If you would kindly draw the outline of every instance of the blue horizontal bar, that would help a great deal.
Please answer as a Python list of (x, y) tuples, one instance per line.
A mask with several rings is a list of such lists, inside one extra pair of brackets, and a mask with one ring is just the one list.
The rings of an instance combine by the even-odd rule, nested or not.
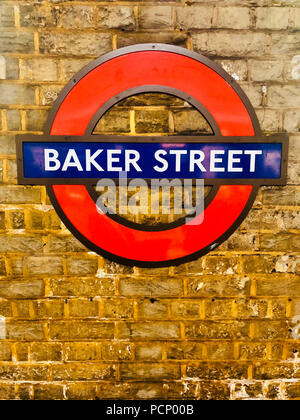
[(281, 177), (282, 153), (282, 143), (276, 143), (191, 143), (138, 143), (86, 142), (29, 142), (23, 142), (23, 156), (24, 178), (48, 178), (55, 179), (70, 178), (74, 179), (79, 178), (83, 179), (118, 178), (121, 172), (127, 172), (127, 178), (159, 179), (164, 178), (205, 179), (277, 179)]

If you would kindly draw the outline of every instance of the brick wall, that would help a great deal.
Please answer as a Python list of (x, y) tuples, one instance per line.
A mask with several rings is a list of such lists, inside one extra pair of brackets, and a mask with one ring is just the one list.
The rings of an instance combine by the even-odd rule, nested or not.
[[(87, 398), (245, 399), (250, 398), (289, 399), (300, 398), (300, 341), (295, 334), (300, 323), (299, 230), (300, 189), (299, 185), (300, 123), (300, 0), (120, 1), (10, 1), (0, 0), (0, 343), (0, 399)], [(255, 107), (264, 133), (288, 132), (291, 137), (288, 186), (280, 188), (261, 188), (254, 207), (239, 230), (216, 251), (197, 261), (174, 268), (154, 269), (129, 268), (112, 263), (87, 250), (63, 226), (50, 204), (44, 188), (17, 186), (14, 135), (20, 133), (41, 133), (46, 116), (57, 94), (74, 73), (97, 56), (116, 48), (140, 42), (161, 42), (184, 46), (204, 54), (218, 62), (241, 84)], [(149, 108), (147, 100), (125, 104), (99, 124), (99, 130), (128, 133), (152, 130), (162, 133), (199, 130), (199, 120), (180, 104), (171, 105), (157, 97)]]

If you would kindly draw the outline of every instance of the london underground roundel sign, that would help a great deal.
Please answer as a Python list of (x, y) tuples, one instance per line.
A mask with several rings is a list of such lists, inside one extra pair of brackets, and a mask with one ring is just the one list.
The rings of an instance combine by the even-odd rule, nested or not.
[[(19, 184), (46, 185), (48, 194), (59, 216), (70, 231), (90, 249), (110, 259), (123, 264), (150, 267), (177, 265), (197, 258), (218, 246), (236, 230), (248, 213), (261, 185), (286, 185), (288, 139), (283, 134), (267, 138), (261, 134), (257, 118), (248, 98), (236, 82), (220, 67), (205, 57), (182, 48), (160, 44), (144, 44), (120, 49), (104, 55), (81, 70), (61, 92), (50, 113), (43, 136), (24, 135), (17, 138), (18, 177)], [(205, 202), (204, 213), (194, 217), (199, 219), (186, 224), (182, 219), (169, 225), (151, 227), (130, 222), (116, 215), (99, 212), (92, 186), (101, 178), (117, 178), (117, 170), (127, 171), (128, 178), (193, 178), (198, 177), (204, 179), (205, 185), (213, 186)], [(166, 93), (180, 98), (191, 104), (203, 114), (211, 127), (214, 134), (210, 136), (188, 137), (180, 136), (144, 137), (92, 135), (94, 128), (101, 117), (113, 106), (127, 97), (146, 92)], [(176, 157), (198, 156), (196, 172), (188, 173), (192, 166), (182, 167), (179, 171), (168, 162), (170, 149)], [(157, 173), (154, 168), (160, 168)]]

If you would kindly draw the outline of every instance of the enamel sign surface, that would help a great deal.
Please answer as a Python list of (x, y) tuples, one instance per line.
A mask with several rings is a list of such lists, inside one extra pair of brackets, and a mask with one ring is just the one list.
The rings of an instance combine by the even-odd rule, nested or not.
[[(105, 257), (123, 264), (145, 267), (154, 267), (175, 265), (198, 258), (218, 246), (236, 230), (248, 213), (261, 185), (286, 185), (288, 141), (285, 135), (267, 137), (262, 135), (255, 113), (248, 99), (237, 83), (220, 67), (205, 57), (182, 48), (159, 44), (145, 44), (120, 49), (101, 57), (93, 62), (76, 75), (60, 94), (50, 113), (43, 136), (24, 135), (17, 138), (18, 178), (20, 184), (46, 185), (48, 194), (55, 209), (69, 230), (87, 247)], [(159, 179), (199, 179), (212, 188), (206, 200), (202, 215), (196, 214), (192, 224), (181, 219), (166, 226), (147, 226), (131, 222), (115, 214), (105, 214), (98, 211), (93, 186), (102, 178), (116, 179), (124, 172), (128, 178)], [(92, 134), (97, 122), (109, 109), (122, 100), (131, 96), (149, 92), (167, 93), (182, 99), (192, 105), (205, 117), (213, 132), (212, 136), (166, 136), (162, 137), (100, 136)]]

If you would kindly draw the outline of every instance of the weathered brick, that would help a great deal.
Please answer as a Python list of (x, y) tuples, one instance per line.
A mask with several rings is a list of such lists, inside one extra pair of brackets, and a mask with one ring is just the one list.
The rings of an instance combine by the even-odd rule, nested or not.
[(12, 105), (21, 103), (25, 105), (35, 105), (35, 92), (34, 87), (25, 85), (8, 83), (4, 84), (2, 83), (0, 86), (0, 104), (5, 105)]
[(26, 129), (29, 131), (43, 131), (47, 118), (48, 114), (48, 111), (42, 110), (28, 110), (26, 113)]
[(16, 395), (18, 399), (27, 401), (32, 399), (32, 390), (31, 386), (26, 384), (24, 386), (23, 384), (18, 387), (18, 391)]
[(228, 364), (224, 363), (215, 363), (209, 364), (201, 362), (202, 363), (197, 363), (191, 364), (187, 366), (187, 373), (188, 377), (194, 378), (196, 377), (200, 379), (209, 380), (216, 380), (239, 379), (246, 379), (248, 366), (243, 364), (232, 363)]
[(183, 284), (181, 279), (175, 278), (170, 279), (166, 278), (162, 279), (151, 279), (151, 281), (145, 281), (145, 279), (138, 278), (136, 279), (124, 278), (126, 279), (120, 279), (120, 294), (124, 296), (153, 296), (157, 297), (170, 296), (178, 296), (183, 290)]
[(61, 361), (62, 359), (62, 348), (61, 344), (53, 343), (33, 343), (31, 346), (31, 359), (34, 361), (40, 362), (45, 361)]
[(144, 379), (142, 380), (149, 379), (179, 379), (180, 376), (179, 367), (178, 365), (162, 364), (155, 363), (140, 364), (134, 363), (136, 364), (122, 364), (120, 367), (120, 373), (121, 379)]
[(0, 259), (0, 274), (1, 276), (5, 276), (6, 274), (6, 268), (5, 261), (4, 259)]
[(286, 379), (299, 378), (299, 368), (295, 365), (291, 363), (271, 364), (261, 363), (254, 367), (254, 378), (257, 379), (278, 379), (276, 380), (282, 379)]
[(93, 277), (82, 277), (76, 278), (57, 278), (50, 279), (50, 284), (51, 294), (54, 296), (63, 296), (67, 297), (78, 296), (84, 297), (99, 296), (110, 296), (114, 295), (115, 291), (115, 280), (110, 278), (105, 279), (101, 279)]
[[(15, 154), (16, 152), (15, 140), (14, 139), (12, 136), (0, 136), (0, 154)], [(0, 192), (0, 198), (2, 203), (3, 196), (3, 192), (4, 190), (1, 189), (4, 187), (1, 187)], [(2, 194), (1, 195), (1, 190), (2, 190)]]
[(139, 339), (162, 340), (175, 339), (180, 337), (180, 328), (178, 323), (172, 322), (166, 322), (157, 321), (153, 322), (146, 322), (124, 323), (119, 324), (119, 330), (120, 338), (126, 339), (130, 338), (135, 339)]
[(21, 60), (20, 71), (21, 80), (22, 79), (30, 81), (57, 81), (57, 65), (56, 60), (44, 58), (40, 59)]
[(95, 381), (99, 380), (112, 379), (115, 375), (115, 371), (113, 366), (109, 365), (102, 364), (96, 363), (90, 364), (86, 363), (75, 363), (77, 364), (69, 363), (59, 364), (53, 365), (52, 369), (52, 373), (54, 381), (64, 381), (68, 380), (77, 381)]
[(293, 56), (297, 54), (298, 54), (299, 48), (300, 36), (299, 32), (294, 32), (296, 33), (288, 33), (283, 37), (281, 33), (276, 34), (272, 34), (271, 53), (273, 55), (280, 56), (284, 55), (285, 57), (289, 56)]
[(159, 111), (154, 110), (152, 111), (144, 110), (140, 110), (135, 112), (135, 128), (137, 133), (169, 133), (169, 116), (168, 112), (163, 110)]
[(85, 66), (89, 63), (90, 63), (90, 59), (77, 59), (72, 58), (68, 59), (61, 59), (60, 61), (61, 69), (61, 73), (60, 77), (64, 82), (68, 82), (71, 78)]
[[(1, 296), (0, 301), (0, 316), (6, 318), (4, 317), (8, 317), (12, 316), (12, 310), (10, 302), (8, 301), (3, 300)], [(4, 332), (3, 333), (4, 335)]]
[(15, 347), (16, 351), (16, 357), (18, 362), (27, 362), (29, 358), (30, 347), (30, 343), (22, 342), (18, 342)]
[(160, 30), (168, 29), (172, 28), (173, 24), (172, 17), (172, 8), (169, 6), (144, 6), (139, 8), (139, 22), (140, 28), (145, 29), (152, 29), (152, 30), (156, 29)]
[(6, 113), (7, 126), (9, 131), (19, 131), (21, 128), (21, 116), (19, 110), (7, 110)]
[(184, 359), (194, 360), (198, 360), (203, 358), (203, 344), (195, 342), (174, 342), (176, 343), (169, 344), (167, 347), (167, 359), (175, 360), (175, 359), (179, 360)]
[(200, 318), (200, 311), (204, 304), (204, 302), (200, 300), (183, 300), (182, 299), (171, 302), (171, 311), (172, 317), (180, 319), (191, 319), (191, 318), (195, 319)]
[(300, 296), (299, 276), (290, 276), (289, 278), (285, 278), (283, 283), (282, 276), (277, 274), (270, 277), (265, 278), (257, 278), (257, 296), (285, 296), (296, 297)]
[(66, 357), (68, 361), (82, 361), (95, 360), (99, 360), (99, 353), (98, 351), (99, 345), (94, 343), (89, 343), (83, 342), (81, 343), (69, 343), (66, 347), (65, 352), (66, 350)]
[(258, 255), (245, 255), (242, 260), (243, 262), (243, 267), (245, 271), (245, 273), (270, 273), (274, 270), (276, 258), (269, 256), (260, 254)]
[(16, 398), (15, 385), (9, 384), (1, 384), (0, 387), (0, 391), (1, 399), (4, 400), (15, 400)]
[(85, 246), (80, 243), (74, 236), (66, 235), (62, 236), (54, 235), (56, 236), (52, 235), (48, 237), (48, 246), (49, 252), (58, 253), (73, 252), (77, 252), (86, 250)]
[(251, 24), (250, 9), (245, 7), (218, 7), (217, 10), (217, 15), (216, 26), (220, 28), (239, 29), (248, 29)]
[(17, 182), (17, 163), (15, 159), (9, 159), (7, 160), (6, 175), (7, 179), (7, 183), (12, 184), (16, 184)]
[(136, 25), (135, 22), (133, 7), (127, 6), (111, 6), (106, 7), (100, 7), (98, 10), (98, 16), (97, 25), (99, 29), (118, 29), (128, 31), (134, 30)]
[(262, 399), (264, 398), (263, 391), (262, 383), (258, 382), (257, 382), (244, 381), (244, 382), (235, 384), (234, 393), (234, 399), (237, 400), (243, 400)]
[(184, 110), (182, 111), (177, 111), (173, 112), (174, 120), (174, 129), (177, 134), (187, 134), (191, 135), (204, 134), (210, 134), (212, 131), (208, 123), (202, 115), (198, 111), (194, 110)]
[(47, 381), (48, 368), (47, 366), (37, 365), (30, 365), (30, 366), (22, 364), (23, 365), (12, 365), (0, 366), (0, 373), (2, 380), (7, 381)]
[(64, 301), (56, 299), (52, 299), (54, 300), (41, 300), (34, 302), (33, 303), (34, 312), (37, 319), (43, 319), (52, 318), (50, 319), (63, 318), (64, 316)]
[(212, 7), (195, 6), (193, 7), (187, 6), (189, 7), (179, 7), (176, 9), (177, 21), (177, 27), (187, 30), (200, 29), (211, 28), (212, 25), (213, 9)]
[(250, 326), (248, 322), (234, 321), (197, 321), (192, 322), (185, 322), (185, 331), (186, 337), (196, 339), (238, 339), (249, 338)]
[(248, 68), (247, 64), (245, 60), (215, 60), (216, 62), (220, 64), (221, 67), (237, 81), (242, 80), (247, 80), (248, 74)]
[(260, 343), (244, 343), (240, 345), (239, 350), (239, 356), (240, 360), (262, 360), (266, 358), (267, 354), (267, 349), (266, 344)]
[(67, 6), (63, 6), (55, 7), (51, 10), (56, 26), (60, 28), (75, 29), (79, 29), (94, 28), (95, 10), (92, 6), (78, 5), (69, 5)]
[(219, 343), (209, 343), (206, 345), (207, 357), (210, 360), (218, 360), (216, 361), (225, 360), (233, 360), (234, 358), (234, 347), (232, 343), (221, 342)]
[(73, 55), (78, 56), (82, 55), (87, 56), (97, 56), (109, 51), (111, 48), (111, 35), (104, 33), (83, 33), (79, 34), (75, 33), (60, 33), (46, 33), (40, 34), (40, 52), (43, 54), (68, 55)]
[(205, 313), (207, 318), (210, 319), (216, 318), (223, 319), (231, 318), (232, 316), (232, 300), (228, 300), (218, 299), (212, 298), (214, 299), (209, 300), (205, 302)]
[(117, 40), (117, 44), (118, 48), (127, 46), (138, 43), (163, 43), (177, 45), (181, 46), (186, 47), (188, 37), (186, 33), (180, 32), (175, 32), (169, 31), (165, 32), (155, 31), (149, 31), (147, 32), (135, 32), (134, 34), (130, 33), (119, 35)]
[(280, 111), (273, 110), (269, 109), (258, 109), (256, 113), (260, 123), (261, 129), (265, 132), (281, 132), (282, 130), (282, 116)]
[(272, 29), (274, 30), (287, 29), (289, 21), (289, 16), (290, 8), (267, 7), (269, 8), (257, 8), (257, 22), (256, 27), (260, 29)]
[(40, 341), (44, 339), (44, 333), (42, 324), (38, 322), (30, 321), (20, 321), (18, 322), (11, 322), (6, 324), (7, 334), (6, 338), (10, 340), (25, 341)]
[(288, 111), (284, 113), (284, 130), (291, 133), (294, 132), (299, 132), (300, 130), (300, 113), (298, 110)]
[(230, 57), (234, 56), (239, 57), (249, 57), (254, 56), (254, 57), (267, 51), (268, 43), (268, 39), (264, 33), (242, 33), (212, 32), (206, 33), (192, 34), (192, 40), (195, 50), (203, 54), (214, 55), (226, 57)]
[(98, 306), (98, 302), (91, 299), (77, 300), (79, 299), (71, 299), (69, 302), (69, 309), (70, 315), (73, 319), (73, 317), (88, 318), (94, 318), (98, 316), (99, 311)]
[(201, 381), (200, 384), (200, 396), (201, 400), (228, 400), (230, 397), (230, 390), (228, 384), (224, 383), (225, 382), (211, 381)]
[(47, 274), (51, 275), (58, 274), (58, 275), (63, 273), (63, 266), (62, 259), (58, 257), (28, 257), (27, 262), (28, 273), (31, 275), (36, 275)]
[(277, 258), (275, 268), (276, 272), (281, 273), (292, 273), (299, 274), (300, 266), (300, 261), (298, 257), (296, 256), (291, 256), (285, 255)]
[(15, 23), (14, 13), (14, 9), (12, 5), (5, 4), (1, 4), (0, 7), (0, 26), (3, 28), (10, 27), (14, 27)]
[(206, 277), (196, 278), (197, 279), (191, 278), (188, 282), (188, 295), (195, 296), (204, 296), (202, 297), (211, 296), (241, 296), (249, 294), (250, 290), (250, 280), (248, 277), (244, 276), (232, 278), (228, 278), (213, 276), (204, 276)]
[(138, 310), (139, 318), (154, 319), (166, 319), (168, 315), (168, 306), (167, 302), (156, 300), (158, 299), (145, 299), (144, 301), (140, 302), (138, 306)]
[(175, 399), (180, 397), (181, 400), (186, 400), (199, 398), (199, 392), (200, 382), (196, 381), (192, 381), (188, 379), (183, 382), (170, 382), (170, 381), (165, 385), (164, 390), (167, 394), (166, 394), (168, 399)]
[(297, 398), (298, 400), (300, 397), (300, 383), (288, 383), (286, 386), (286, 393), (288, 398), (295, 399)]
[(286, 187), (280, 187), (264, 188), (262, 194), (263, 204), (267, 206), (282, 205), (299, 205), (300, 201), (300, 196), (297, 195), (297, 189), (293, 186), (288, 186)]
[(268, 61), (262, 60), (264, 61), (253, 60), (251, 63), (251, 77), (253, 81), (263, 82), (270, 81), (278, 81), (282, 80), (283, 70), (283, 62), (277, 61)]
[(15, 302), (14, 301), (15, 317), (18, 318), (25, 319), (29, 319), (30, 317), (30, 313), (29, 302), (27, 301), (19, 300)]
[(259, 322), (259, 321), (254, 324), (255, 326), (255, 338), (259, 339), (260, 340), (269, 340), (284, 339), (289, 337), (289, 328), (288, 324), (284, 321), (265, 321)]
[(99, 132), (100, 133), (130, 133), (130, 125), (129, 114), (128, 110), (112, 109), (105, 114), (100, 120), (94, 130), (95, 133)]
[(262, 229), (270, 229), (268, 230), (286, 231), (290, 229), (296, 229), (299, 227), (300, 219), (300, 212), (291, 210), (277, 210), (269, 209), (261, 213), (261, 225)]
[(62, 86), (58, 85), (44, 85), (40, 86), (40, 103), (44, 106), (48, 106), (53, 105), (54, 101), (56, 100), (59, 93), (62, 89)]
[(34, 389), (34, 399), (37, 400), (63, 400), (64, 398), (64, 392), (63, 387), (56, 384), (47, 384), (49, 385), (41, 384), (35, 384)]
[(133, 346), (131, 343), (125, 342), (118, 342), (114, 343), (110, 342), (103, 342), (101, 345), (101, 357), (103, 360), (110, 361), (114, 361), (131, 360), (133, 355)]
[(240, 299), (239, 299), (235, 301), (238, 317), (239, 319), (248, 318), (264, 318), (267, 316), (268, 306), (268, 301), (266, 300), (241, 299)]
[(126, 299), (110, 298), (101, 299), (100, 303), (101, 311), (101, 317), (111, 319), (124, 319), (133, 318), (134, 315), (133, 302)]
[(298, 251), (300, 250), (300, 246), (299, 235), (290, 233), (282, 232), (284, 233), (270, 234), (266, 233), (260, 235), (260, 249), (263, 251), (270, 250), (283, 251), (287, 251), (291, 250)]
[(0, 52), (3, 53), (34, 53), (34, 37), (33, 33), (27, 32), (22, 32), (9, 29), (5, 29), (5, 31), (1, 31), (0, 36)]
[(66, 398), (69, 400), (92, 400), (97, 399), (96, 385), (89, 383), (85, 383), (75, 382), (75, 384), (68, 384), (66, 391)]
[(12, 352), (10, 343), (0, 342), (0, 360), (3, 361), (11, 361), (12, 359)]
[(19, 8), (20, 14), (20, 23), (22, 27), (52, 27), (56, 25), (55, 17), (48, 5), (44, 4), (38, 5), (40, 4), (30, 4), (21, 4)]
[(97, 258), (85, 258), (71, 257), (67, 259), (67, 270), (69, 274), (74, 275), (74, 274), (79, 275), (77, 274), (85, 275), (94, 274), (97, 272), (98, 266), (98, 262)]
[(108, 339), (112, 339), (114, 336), (114, 323), (107, 323), (91, 321), (83, 322), (62, 321), (60, 322), (56, 321), (50, 323), (50, 336), (52, 340), (91, 340)]
[(20, 252), (24, 253), (35, 252), (41, 252), (43, 248), (43, 243), (42, 238), (38, 237), (28, 237), (21, 235), (16, 235), (8, 237), (1, 234), (0, 237), (0, 252)]
[(162, 346), (159, 342), (158, 344), (154, 343), (147, 343), (145, 344), (141, 343), (143, 344), (138, 344), (136, 345), (135, 354), (136, 359), (142, 361), (158, 361), (162, 359)]
[(268, 103), (270, 106), (300, 107), (300, 88), (297, 86), (289, 86), (291, 85), (279, 86), (275, 85), (269, 87), (268, 92)]
[(1, 66), (2, 64), (2, 69), (3, 79), (12, 80), (17, 80), (19, 77), (19, 61), (17, 58), (11, 57), (6, 57), (0, 56)]
[(261, 86), (254, 85), (252, 84), (244, 83), (242, 84), (241, 84), (246, 94), (250, 100), (251, 104), (255, 107), (259, 107), (262, 106), (263, 100), (263, 91)]

